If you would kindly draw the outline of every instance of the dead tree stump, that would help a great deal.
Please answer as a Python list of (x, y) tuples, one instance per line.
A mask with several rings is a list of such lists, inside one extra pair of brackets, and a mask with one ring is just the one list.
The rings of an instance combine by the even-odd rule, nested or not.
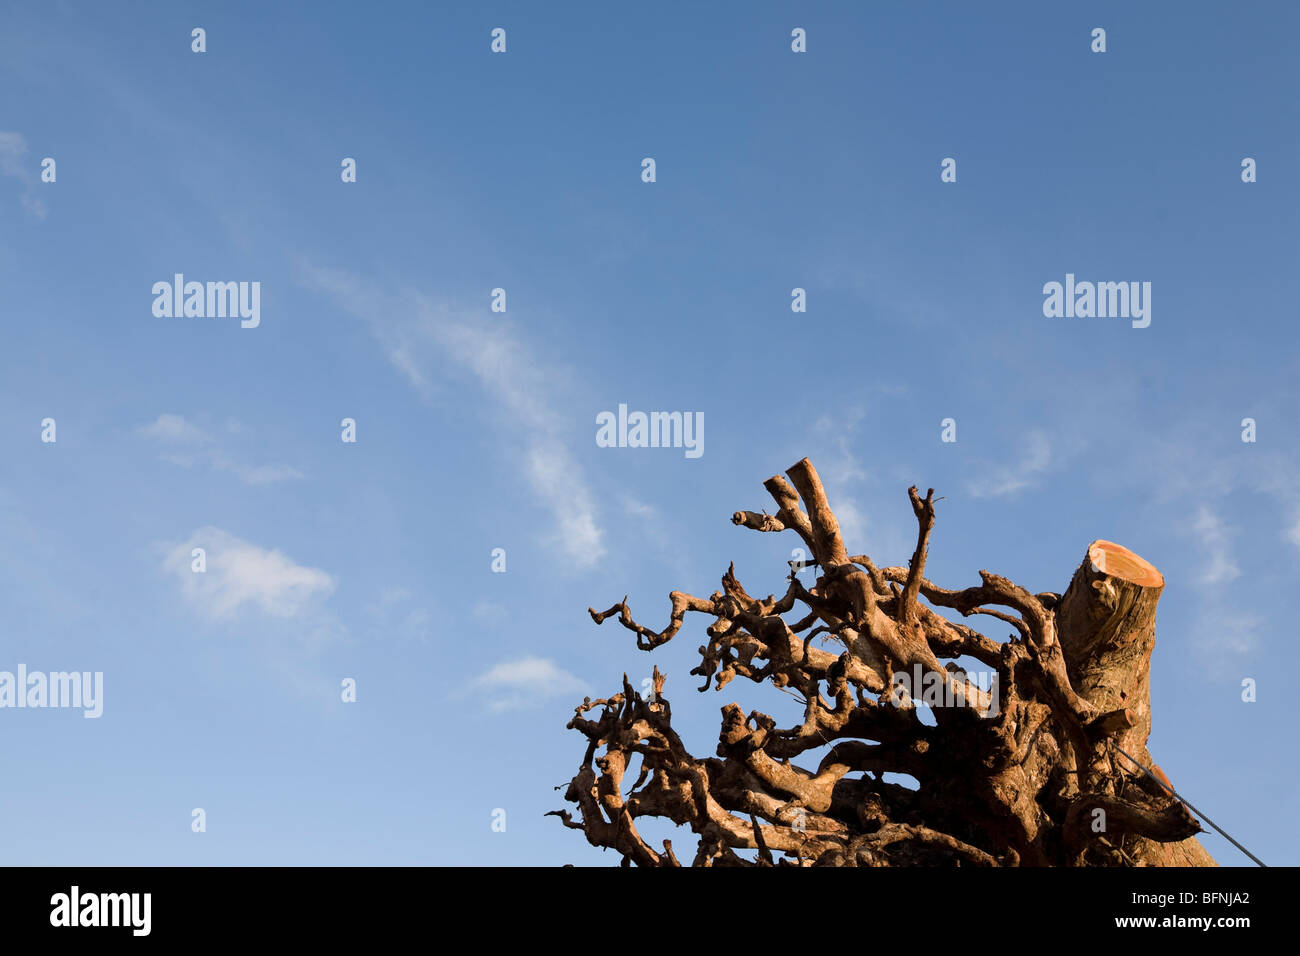
[[(617, 851), (626, 865), (682, 866), (669, 840), (658, 850), (639, 835), (637, 818), (659, 817), (691, 830), (697, 839), (693, 865), (1100, 865), (1216, 865), (1194, 836), (1201, 828), (1185, 807), (1119, 752), (1154, 768), (1147, 747), (1151, 726), (1149, 688), (1157, 603), (1165, 581), (1156, 568), (1122, 545), (1095, 540), (1064, 593), (1032, 592), (994, 573), (979, 571), (980, 584), (950, 591), (924, 577), (929, 540), (936, 517), (934, 492), (907, 491), (918, 526), (916, 547), (907, 566), (880, 567), (865, 555), (850, 555), (816, 469), (805, 459), (764, 483), (776, 512), (736, 511), (732, 523), (762, 533), (795, 532), (819, 574), (810, 588), (791, 567), (782, 596), (752, 597), (731, 566), (709, 598), (673, 591), (669, 624), (657, 632), (634, 621), (626, 599), (590, 616), (598, 625), (615, 616), (647, 652), (674, 638), (691, 612), (710, 618), (695, 675), (719, 690), (735, 678), (774, 685), (800, 701), (803, 712), (784, 729), (766, 713), (725, 705), (714, 757), (695, 758), (673, 729), (663, 676), (655, 667), (652, 694), (638, 694), (625, 675), (620, 693), (581, 703), (568, 725), (587, 739), (586, 753), (564, 796), (578, 809), (552, 812), (594, 845)], [(1005, 641), (986, 635), (964, 622), (979, 616), (1011, 629)], [(983, 682), (956, 663), (958, 659), (986, 668)], [(915, 789), (884, 778), (887, 772), (915, 777)], [(917, 701), (931, 706), (935, 724), (918, 719)]]

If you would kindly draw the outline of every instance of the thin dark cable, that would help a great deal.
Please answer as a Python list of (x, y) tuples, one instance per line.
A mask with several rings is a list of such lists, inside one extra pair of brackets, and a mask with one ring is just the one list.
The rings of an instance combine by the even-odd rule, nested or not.
[(1173, 788), (1157, 777), (1148, 769), (1112, 741), (1115, 747), (1122, 755), (1128, 759), (1148, 777), (1182, 803), (1195, 814), (1200, 817), (1216, 831), (1261, 867), (1268, 867), (1258, 858), (1216, 824), (1206, 815), (1193, 806), (1190, 802), (1180, 796)]

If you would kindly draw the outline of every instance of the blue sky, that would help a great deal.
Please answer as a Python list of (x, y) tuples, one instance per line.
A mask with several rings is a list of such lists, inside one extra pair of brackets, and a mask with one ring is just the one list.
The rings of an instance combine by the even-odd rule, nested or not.
[[(797, 702), (754, 685), (695, 693), (700, 622), (651, 656), (586, 615), (627, 595), (638, 619), (662, 627), (672, 588), (708, 595), (731, 560), (750, 592), (778, 591), (794, 540), (733, 528), (730, 513), (769, 505), (761, 481), (809, 455), (823, 474), (852, 550), (900, 565), (911, 552), (910, 483), (943, 494), (928, 572), (940, 585), (965, 587), (986, 567), (1034, 590), (1062, 590), (1093, 538), (1124, 542), (1166, 574), (1153, 667), (1153, 752), (1180, 791), (1269, 863), (1300, 863), (1291, 815), (1300, 775), (1284, 674), (1300, 603), (1300, 424), (1296, 410), (1297, 105), (1293, 5), (749, 3), (612, 8), (607, 4), (275, 4), (4, 5), (0, 53), (0, 669), (104, 671), (103, 717), (67, 710), (0, 710), (0, 860), (24, 864), (614, 864), (552, 818), (584, 747), (564, 725), (584, 693), (605, 696), (659, 664), (678, 728), (697, 755), (713, 752), (721, 706), (733, 700), (795, 723)], [(1070, 274), (1096, 281), (1150, 281), (1152, 323), (1044, 317), (1042, 285)], [(152, 286), (180, 272), (197, 281), (260, 281), (262, 321), (154, 317)], [(704, 413), (704, 451), (597, 447), (595, 416), (618, 407)], [(191, 547), (207, 547), (211, 566), (200, 584), (188, 568)], [(1245, 859), (1211, 834), (1204, 842), (1223, 864)], [(790, 52), (792, 28), (807, 29), (808, 53)], [(507, 53), (489, 52), (492, 28), (507, 30)], [(357, 680), (357, 702), (340, 702), (342, 678)], [(957, 182), (939, 181), (944, 157), (957, 159)], [(1258, 182), (1241, 182), (1242, 158), (1257, 160)], [(357, 182), (341, 182), (342, 158), (356, 158)], [(790, 311), (794, 287), (807, 290), (807, 313)], [(1107, 29), (1107, 53), (1089, 51), (1097, 26)], [(192, 28), (206, 29), (207, 52), (191, 52)], [(341, 419), (357, 421), (357, 442), (341, 442)], [(507, 312), (490, 311), (492, 289), (506, 289)], [(207, 832), (190, 832), (194, 807), (206, 810)], [(492, 549), (506, 549), (507, 572), (492, 573)], [(656, 182), (641, 181), (642, 158), (656, 159)], [(41, 182), (43, 158), (56, 159), (57, 181)]]

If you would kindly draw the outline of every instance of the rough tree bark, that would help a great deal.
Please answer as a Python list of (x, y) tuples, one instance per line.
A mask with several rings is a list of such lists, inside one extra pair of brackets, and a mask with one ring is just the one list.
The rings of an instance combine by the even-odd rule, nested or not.
[[(1119, 751), (1153, 767), (1146, 745), (1150, 731), (1149, 670), (1162, 577), (1156, 568), (1119, 544), (1093, 541), (1065, 593), (1032, 593), (1000, 576), (981, 570), (979, 584), (956, 591), (938, 587), (924, 576), (929, 538), (935, 519), (935, 495), (907, 492), (918, 523), (917, 547), (906, 567), (877, 567), (867, 555), (849, 556), (817, 472), (806, 458), (763, 484), (778, 506), (775, 514), (738, 511), (732, 523), (761, 532), (793, 531), (802, 539), (820, 576), (808, 589), (792, 567), (783, 596), (752, 597), (729, 568), (720, 589), (705, 599), (673, 591), (669, 624), (659, 632), (636, 623), (625, 600), (591, 616), (598, 625), (615, 616), (647, 652), (673, 639), (691, 612), (711, 617), (696, 674), (719, 689), (737, 677), (785, 689), (803, 700), (802, 721), (786, 729), (761, 711), (745, 714), (735, 702), (724, 707), (716, 757), (691, 756), (671, 725), (671, 708), (656, 666), (652, 693), (638, 694), (624, 675), (622, 692), (601, 700), (585, 699), (568, 725), (587, 739), (585, 758), (564, 794), (578, 811), (554, 810), (565, 826), (583, 831), (590, 844), (616, 850), (624, 865), (681, 866), (669, 839), (657, 850), (637, 831), (637, 818), (658, 817), (689, 828), (698, 837), (692, 865), (1216, 865), (1194, 836), (1201, 828), (1185, 807)], [(1006, 641), (997, 641), (935, 610), (999, 620), (1015, 630)], [(977, 682), (953, 661), (960, 657), (980, 662), (992, 679)], [(912, 776), (915, 790), (883, 779), (886, 772)], [(915, 700), (931, 704), (935, 724), (919, 720)], [(636, 781), (627, 790), (624, 777), (638, 762)]]

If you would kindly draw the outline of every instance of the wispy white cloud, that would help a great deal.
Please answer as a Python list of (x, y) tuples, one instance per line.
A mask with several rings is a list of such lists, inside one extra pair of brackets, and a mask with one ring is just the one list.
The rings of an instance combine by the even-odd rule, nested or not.
[(1228, 531), (1221, 517), (1210, 510), (1205, 504), (1201, 504), (1192, 523), (1192, 530), (1197, 537), (1202, 560), (1202, 569), (1198, 577), (1199, 584), (1209, 585), (1231, 582), (1242, 574), (1231, 551)]
[(389, 586), (382, 589), (380, 594), (379, 603), (379, 607), (389, 607), (411, 599), (413, 595), (409, 589), (399, 586)]
[(566, 379), (564, 371), (536, 358), (537, 352), (524, 333), (498, 314), (487, 324), (478, 316), (469, 317), (416, 293), (394, 296), (341, 271), (319, 268), (304, 260), (298, 261), (302, 285), (329, 296), (343, 310), (366, 323), (390, 362), (425, 399), (433, 396), (435, 375), (448, 363), (473, 377), (498, 413), (495, 423), (521, 440), (521, 472), (534, 496), (553, 516), (555, 528), (551, 543), (576, 567), (591, 567), (605, 554), (604, 535), (593, 496), (582, 468), (564, 443), (572, 420), (557, 409), (558, 392)]
[(399, 586), (388, 586), (381, 590), (378, 600), (365, 606), (364, 611), (370, 618), (372, 634), (379, 639), (389, 639), (410, 640), (427, 644), (433, 633), (433, 616), (426, 607), (414, 605), (416, 595), (407, 588)]
[(0, 131), (0, 174), (22, 178), (28, 175), (23, 166), (22, 158), (26, 153), (28, 148), (24, 137), (20, 133), (9, 131)]
[[(1147, 436), (1138, 448), (1133, 449), (1125, 466), (1113, 470), (1151, 492), (1159, 503), (1187, 509), (1190, 502), (1222, 502), (1250, 500), (1243, 493), (1271, 498), (1268, 507), (1279, 516), (1279, 538), (1300, 550), (1300, 465), (1290, 452), (1235, 442), (1225, 448), (1209, 438), (1216, 424), (1195, 419), (1161, 434)], [(1194, 508), (1198, 517), (1205, 504)], [(1216, 511), (1210, 518), (1218, 521)]]
[(296, 469), (286, 465), (265, 465), (249, 466), (229, 459), (222, 455), (214, 455), (211, 459), (212, 467), (217, 470), (231, 472), (244, 484), (256, 486), (269, 484), (303, 477), (303, 473)]
[(505, 607), (497, 603), (488, 601), (480, 601), (473, 607), (472, 614), (476, 622), (491, 628), (503, 628), (510, 620), (509, 612)]
[(30, 193), (25, 193), (20, 196), (20, 203), (25, 211), (34, 218), (40, 220), (44, 220), (48, 213), (47, 207), (41, 200), (35, 197)]
[(527, 453), (527, 473), (533, 493), (551, 511), (556, 523), (556, 530), (549, 540), (577, 567), (591, 567), (605, 554), (603, 531), (597, 517), (591, 493), (583, 478), (581, 468), (566, 449), (543, 442), (533, 442)]
[(673, 536), (668, 532), (663, 514), (659, 509), (629, 494), (622, 494), (621, 501), (623, 514), (636, 523), (638, 534), (661, 550), (666, 550), (671, 547)]
[(1260, 644), (1259, 636), (1265, 623), (1261, 616), (1241, 612), (1239, 608), (1231, 608), (1219, 602), (1204, 609), (1197, 622), (1194, 638), (1201, 660), (1212, 669), (1222, 674), (1238, 674), (1241, 665), (1254, 656)]
[(1037, 429), (1031, 429), (1026, 433), (1020, 457), (1009, 465), (988, 465), (985, 473), (970, 480), (967, 487), (968, 493), (975, 498), (1010, 496), (1019, 493), (1034, 484), (1050, 466), (1053, 460), (1051, 444), (1046, 433)]
[(31, 216), (37, 219), (44, 219), (48, 213), (44, 204), (32, 191), (38, 179), (29, 167), (26, 157), (28, 147), (24, 137), (20, 133), (9, 131), (0, 131), (0, 174), (17, 179), (23, 184), (23, 191), (20, 197), (20, 203)]
[(1232, 530), (1218, 513), (1202, 502), (1197, 508), (1189, 527), (1196, 543), (1195, 551), (1200, 572), (1196, 574), (1198, 611), (1192, 633), (1193, 644), (1201, 662), (1213, 672), (1236, 675), (1241, 665), (1259, 648), (1259, 635), (1265, 623), (1262, 618), (1241, 607), (1234, 590), (1224, 587), (1244, 574), (1232, 548)]
[(683, 573), (691, 573), (689, 560), (690, 549), (682, 545), (688, 534), (681, 525), (678, 515), (650, 503), (624, 491), (613, 498), (620, 507), (624, 522), (618, 529), (617, 535), (620, 540), (638, 541), (648, 545), (658, 559), (667, 566)]
[(137, 429), (141, 434), (159, 441), (178, 444), (202, 444), (211, 441), (210, 436), (203, 430), (189, 422), (182, 416), (171, 413), (163, 413), (155, 421)]
[[(233, 473), (244, 484), (258, 486), (304, 477), (301, 471), (286, 465), (247, 465), (215, 447), (216, 439), (214, 435), (174, 413), (164, 413), (151, 423), (137, 428), (138, 433), (164, 446), (167, 450), (160, 453), (159, 458), (187, 469), (203, 463), (214, 470)], [(246, 430), (236, 422), (228, 422), (224, 429), (231, 434), (239, 434)]]
[(580, 679), (557, 666), (552, 660), (530, 656), (499, 664), (473, 681), (473, 688), (486, 694), (489, 709), (495, 712), (532, 707), (554, 697), (576, 697), (588, 694), (587, 685)]
[[(185, 541), (169, 546), (162, 564), (163, 570), (177, 583), (186, 599), (203, 614), (213, 620), (229, 619), (243, 608), (250, 607), (274, 618), (294, 618), (311, 609), (336, 589), (335, 578), (321, 569), (300, 565), (278, 550), (263, 548), (218, 528), (207, 526), (197, 530)], [(204, 549), (205, 571), (195, 572), (193, 551), (196, 547)]]

